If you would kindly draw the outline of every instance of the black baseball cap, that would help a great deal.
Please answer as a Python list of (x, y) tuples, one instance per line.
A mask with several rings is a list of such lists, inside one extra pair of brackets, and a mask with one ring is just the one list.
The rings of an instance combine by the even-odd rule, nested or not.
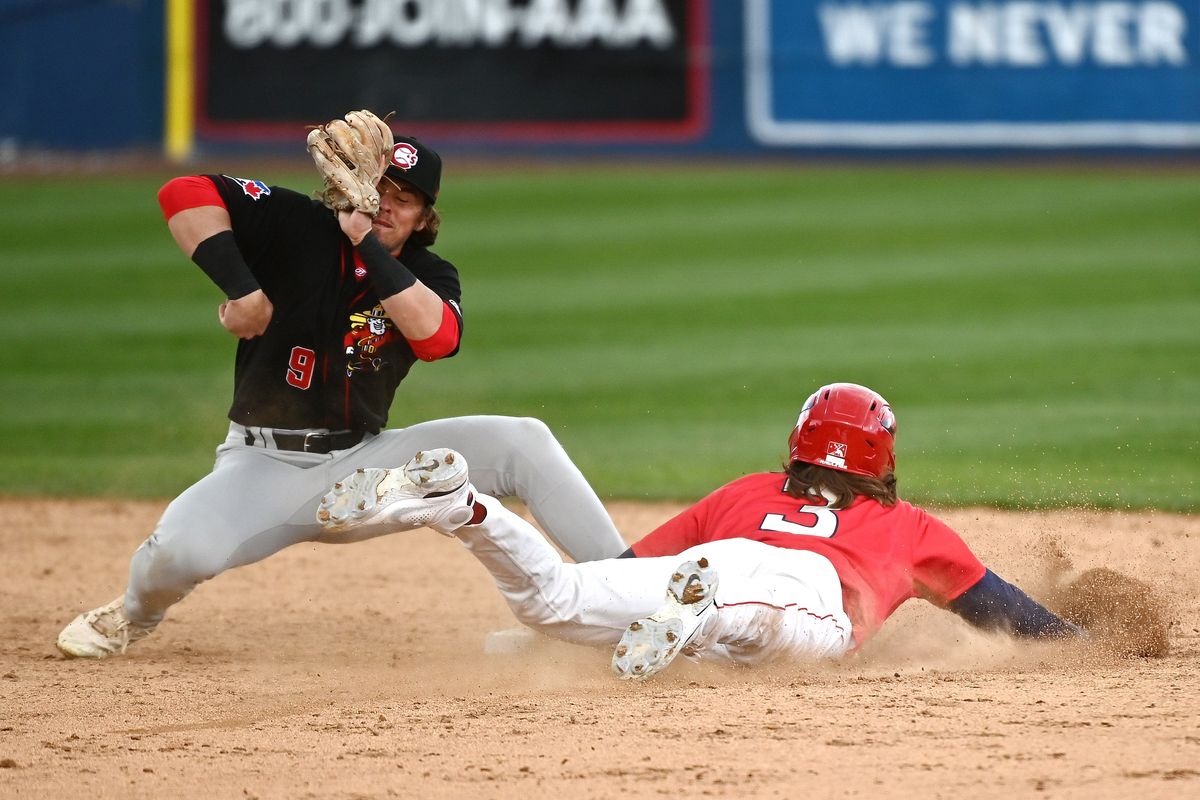
[(385, 176), (398, 180), (406, 181), (424, 194), (431, 205), (435, 203), (440, 189), (440, 181), (442, 166), (441, 158), (436, 152), (413, 137), (395, 135), (390, 161), (385, 171)]

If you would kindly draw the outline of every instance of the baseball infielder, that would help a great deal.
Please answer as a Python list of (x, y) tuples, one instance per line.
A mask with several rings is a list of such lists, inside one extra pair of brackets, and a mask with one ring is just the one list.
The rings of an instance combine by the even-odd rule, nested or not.
[(615, 646), (611, 668), (623, 678), (643, 679), (665, 668), (678, 654), (750, 665), (785, 657), (809, 659), (841, 656), (864, 643), (904, 601), (917, 596), (951, 610), (977, 626), (1035, 638), (1083, 635), (1082, 629), (1062, 619), (983, 566), (956, 532), (923, 510), (897, 498), (894, 468), (895, 419), (887, 401), (867, 387), (842, 383), (822, 387), (806, 401), (789, 438), (789, 457), (783, 472), (752, 474), (727, 484), (635, 543), (621, 558), (578, 564), (565, 563), (531, 525), (467, 483), (467, 468), (459, 454), (443, 450), (420, 453), (401, 470), (372, 469), (345, 477), (323, 499), (317, 516), (331, 532), (381, 524), (401, 529), (427, 525), (457, 538), (486, 566), (518, 620), (554, 637), (583, 644)]
[(401, 463), (420, 447), (451, 446), (471, 459), (475, 484), (492, 495), (520, 497), (563, 550), (578, 561), (614, 556), (626, 547), (599, 500), (544, 424), (534, 419), (486, 416), (436, 420), (384, 431), (396, 389), (417, 360), (434, 361), (457, 354), (463, 328), (459, 276), (454, 266), (428, 249), (437, 237), (440, 220), (434, 206), (440, 190), (441, 160), (436, 152), (413, 137), (397, 137), (371, 112), (354, 112), (311, 132), (308, 145), (327, 183), (322, 202), (258, 180), (216, 175), (177, 177), (162, 187), (158, 198), (174, 241), (228, 296), (218, 311), (221, 324), (238, 337), (229, 428), (211, 473), (177, 497), (133, 556), (126, 591), (114, 601), (77, 617), (62, 632), (56, 644), (68, 656), (99, 658), (118, 653), (156, 628), (169, 608), (201, 582), (231, 568), (258, 561), (291, 544), (308, 541), (348, 542), (388, 532), (387, 526), (361, 526), (352, 532), (326, 530), (313, 517), (322, 495), (332, 481), (357, 467)]

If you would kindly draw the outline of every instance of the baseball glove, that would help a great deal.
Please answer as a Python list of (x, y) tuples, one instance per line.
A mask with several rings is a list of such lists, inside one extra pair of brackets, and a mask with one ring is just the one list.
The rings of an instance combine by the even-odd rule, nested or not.
[(321, 197), (325, 205), (337, 211), (357, 209), (373, 216), (378, 212), (380, 200), (377, 185), (383, 173), (393, 145), (393, 134), (385, 122), (368, 110), (347, 112), (344, 119), (335, 119), (310, 131), (307, 140), (307, 147), (325, 184)]

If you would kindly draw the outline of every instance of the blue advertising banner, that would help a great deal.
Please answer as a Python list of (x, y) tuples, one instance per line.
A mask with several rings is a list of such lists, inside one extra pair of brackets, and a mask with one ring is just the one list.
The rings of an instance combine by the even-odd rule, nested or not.
[(897, 0), (745, 1), (746, 124), (754, 141), (770, 146), (899, 148), (980, 147), (1151, 147), (1184, 148), (1200, 146), (1200, 0)]

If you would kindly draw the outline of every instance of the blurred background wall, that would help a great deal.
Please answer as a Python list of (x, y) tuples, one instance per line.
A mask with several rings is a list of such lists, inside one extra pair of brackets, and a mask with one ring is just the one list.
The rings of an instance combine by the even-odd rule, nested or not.
[(0, 159), (42, 149), (160, 148), (179, 158), (204, 149), (294, 147), (297, 128), (361, 107), (394, 112), (393, 127), (484, 152), (567, 153), (621, 150), (720, 154), (805, 150), (1107, 150), (1196, 151), (1200, 144), (1200, 0), (546, 0), (0, 0), (0, 50), (3, 60), (0, 114)]
[(158, 146), (162, 142), (164, 111), (164, 4), (159, 0), (0, 0), (0, 159), (10, 160), (31, 149), (96, 149)]

